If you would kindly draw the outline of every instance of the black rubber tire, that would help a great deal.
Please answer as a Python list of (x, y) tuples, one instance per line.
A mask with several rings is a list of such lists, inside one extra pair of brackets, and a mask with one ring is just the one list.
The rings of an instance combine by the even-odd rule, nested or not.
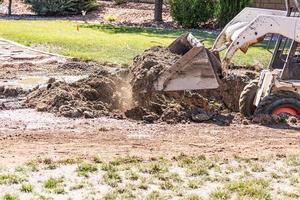
[(297, 110), (298, 113), (300, 113), (300, 95), (296, 93), (288, 91), (278, 91), (273, 93), (272, 93), (264, 98), (263, 99), (258, 106), (255, 112), (255, 115), (262, 114), (272, 114), (276, 108), (285, 105), (289, 106), (296, 110)]
[(258, 80), (253, 80), (248, 84), (246, 85), (242, 92), (240, 96), (239, 103), (239, 109), (241, 114), (246, 117), (251, 117), (254, 113), (256, 109), (256, 106), (254, 105), (253, 104), (258, 88)]

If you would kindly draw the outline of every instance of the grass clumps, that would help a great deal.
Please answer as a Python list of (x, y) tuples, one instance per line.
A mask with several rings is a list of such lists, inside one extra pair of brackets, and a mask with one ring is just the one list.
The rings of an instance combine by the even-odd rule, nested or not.
[(57, 178), (52, 178), (52, 177), (48, 179), (44, 182), (43, 187), (48, 190), (54, 193), (59, 194), (64, 194), (65, 192), (65, 191), (63, 187), (64, 180), (63, 177)]
[(194, 180), (189, 180), (188, 183), (188, 187), (191, 189), (196, 189), (200, 188), (203, 184), (203, 181), (199, 179), (192, 179)]
[(216, 167), (219, 168), (219, 166), (214, 162), (208, 159), (203, 155), (195, 156), (189, 156), (182, 154), (177, 157), (173, 158), (178, 162), (178, 166), (186, 169), (187, 173), (190, 176), (208, 176), (209, 174), (209, 170), (210, 170)]
[(231, 196), (229, 192), (225, 190), (219, 188), (209, 194), (209, 200), (226, 200), (231, 198)]
[(26, 164), (27, 168), (28, 166), (32, 172), (36, 172), (39, 171), (38, 162), (34, 160), (30, 160), (32, 161), (28, 161)]
[(98, 169), (96, 165), (88, 163), (81, 163), (83, 164), (79, 164), (77, 167), (76, 171), (79, 176), (81, 176), (88, 177), (90, 172), (91, 173), (92, 173), (97, 171)]
[(158, 191), (154, 191), (150, 193), (146, 198), (146, 200), (161, 200), (165, 199), (163, 195), (159, 192)]
[(202, 200), (202, 199), (199, 195), (195, 194), (193, 194), (189, 195), (187, 198), (186, 196), (186, 200)]
[(78, 190), (83, 189), (85, 185), (83, 183), (79, 183), (79, 184), (74, 185), (70, 187), (70, 190)]
[(136, 197), (133, 193), (131, 189), (132, 189), (131, 185), (126, 185), (126, 186), (119, 188), (117, 188), (110, 192), (105, 195), (103, 199), (106, 200), (124, 199), (136, 199)]
[(265, 170), (262, 164), (256, 162), (256, 164), (255, 162), (252, 166), (251, 169), (252, 172), (264, 172)]
[(117, 172), (113, 171), (108, 171), (103, 177), (104, 183), (105, 183), (112, 187), (117, 187), (119, 183), (123, 182), (122, 181), (122, 178), (121, 177)]
[(236, 193), (240, 198), (252, 198), (256, 199), (267, 200), (271, 199), (271, 196), (269, 190), (269, 182), (263, 179), (253, 179), (251, 180), (242, 180), (234, 182), (232, 182), (227, 185), (227, 189), (232, 192)]
[(112, 166), (126, 165), (131, 164), (135, 164), (139, 163), (143, 161), (143, 158), (135, 156), (129, 156), (122, 158), (118, 158), (109, 162), (109, 164), (114, 165)]
[(169, 163), (165, 162), (167, 161), (161, 160), (163, 161), (153, 161), (146, 163), (143, 165), (141, 165), (140, 170), (141, 172), (151, 174), (158, 174), (165, 173), (169, 171)]
[(11, 194), (5, 194), (2, 198), (2, 200), (18, 200), (20, 199), (16, 196)]
[(68, 158), (60, 160), (59, 160), (56, 162), (54, 162), (60, 165), (66, 165), (79, 164), (83, 162), (82, 159), (83, 158)]
[(33, 185), (29, 183), (23, 183), (21, 186), (20, 190), (21, 192), (30, 193), (33, 191)]
[(114, 192), (110, 192), (106, 194), (103, 199), (106, 200), (116, 200), (117, 198), (117, 194)]
[(146, 178), (143, 178), (140, 182), (138, 186), (139, 189), (144, 190), (148, 190), (149, 186)]
[(164, 181), (160, 184), (160, 188), (163, 190), (173, 190), (175, 187), (173, 183), (171, 182), (173, 181), (167, 180), (165, 181)]
[(109, 163), (103, 163), (101, 166), (101, 170), (106, 171), (117, 171), (116, 165), (115, 167), (113, 164)]
[(24, 179), (16, 175), (12, 174), (3, 174), (5, 175), (0, 175), (0, 185), (7, 184), (16, 184), (21, 183)]
[(137, 181), (139, 178), (139, 174), (136, 172), (132, 170), (130, 170), (127, 174), (127, 178), (132, 181)]

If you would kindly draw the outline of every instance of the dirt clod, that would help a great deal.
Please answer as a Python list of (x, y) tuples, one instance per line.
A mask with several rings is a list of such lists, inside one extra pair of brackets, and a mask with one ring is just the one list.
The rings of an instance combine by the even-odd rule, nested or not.
[(20, 95), (22, 95), (26, 93), (22, 88), (16, 87), (18, 88), (10, 87), (6, 87), (2, 86), (1, 88), (0, 86), (0, 95), (5, 97), (6, 98), (12, 97), (16, 97)]
[(289, 123), (289, 119), (291, 116), (285, 114), (275, 115), (260, 114), (253, 117), (252, 122), (255, 123), (263, 125), (274, 125), (283, 124), (287, 124)]

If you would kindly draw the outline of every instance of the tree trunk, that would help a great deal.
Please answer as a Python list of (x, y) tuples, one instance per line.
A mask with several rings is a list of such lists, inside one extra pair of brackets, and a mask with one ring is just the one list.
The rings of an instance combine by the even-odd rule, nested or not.
[(155, 0), (155, 21), (157, 22), (161, 22), (163, 21), (162, 16), (163, 0)]
[(8, 15), (10, 16), (12, 13), (12, 0), (9, 0), (8, 9)]

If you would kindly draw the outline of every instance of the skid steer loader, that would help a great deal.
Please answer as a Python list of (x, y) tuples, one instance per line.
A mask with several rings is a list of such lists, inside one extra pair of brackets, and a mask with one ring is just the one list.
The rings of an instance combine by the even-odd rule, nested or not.
[[(286, 11), (266, 9), (250, 8), (245, 8), (230, 22), (226, 26), (217, 38), (211, 50), (206, 49), (203, 44), (189, 33), (181, 36), (168, 47), (170, 51), (177, 54), (182, 55), (182, 58), (173, 65), (163, 71), (154, 84), (155, 89), (161, 91), (170, 91), (191, 90), (214, 89), (219, 88), (219, 83), (228, 68), (235, 53), (239, 50), (246, 53), (250, 46), (259, 42), (265, 38), (269, 41), (268, 49), (273, 43), (272, 57), (267, 70), (262, 71), (259, 79), (251, 82), (246, 86), (240, 97), (240, 111), (244, 116), (249, 117), (255, 114), (272, 114), (277, 115), (283, 113), (296, 116), (300, 114), (300, 56), (299, 52), (300, 42), (300, 0), (286, 0)], [(225, 56), (221, 60), (219, 54), (222, 50), (226, 50)]]

